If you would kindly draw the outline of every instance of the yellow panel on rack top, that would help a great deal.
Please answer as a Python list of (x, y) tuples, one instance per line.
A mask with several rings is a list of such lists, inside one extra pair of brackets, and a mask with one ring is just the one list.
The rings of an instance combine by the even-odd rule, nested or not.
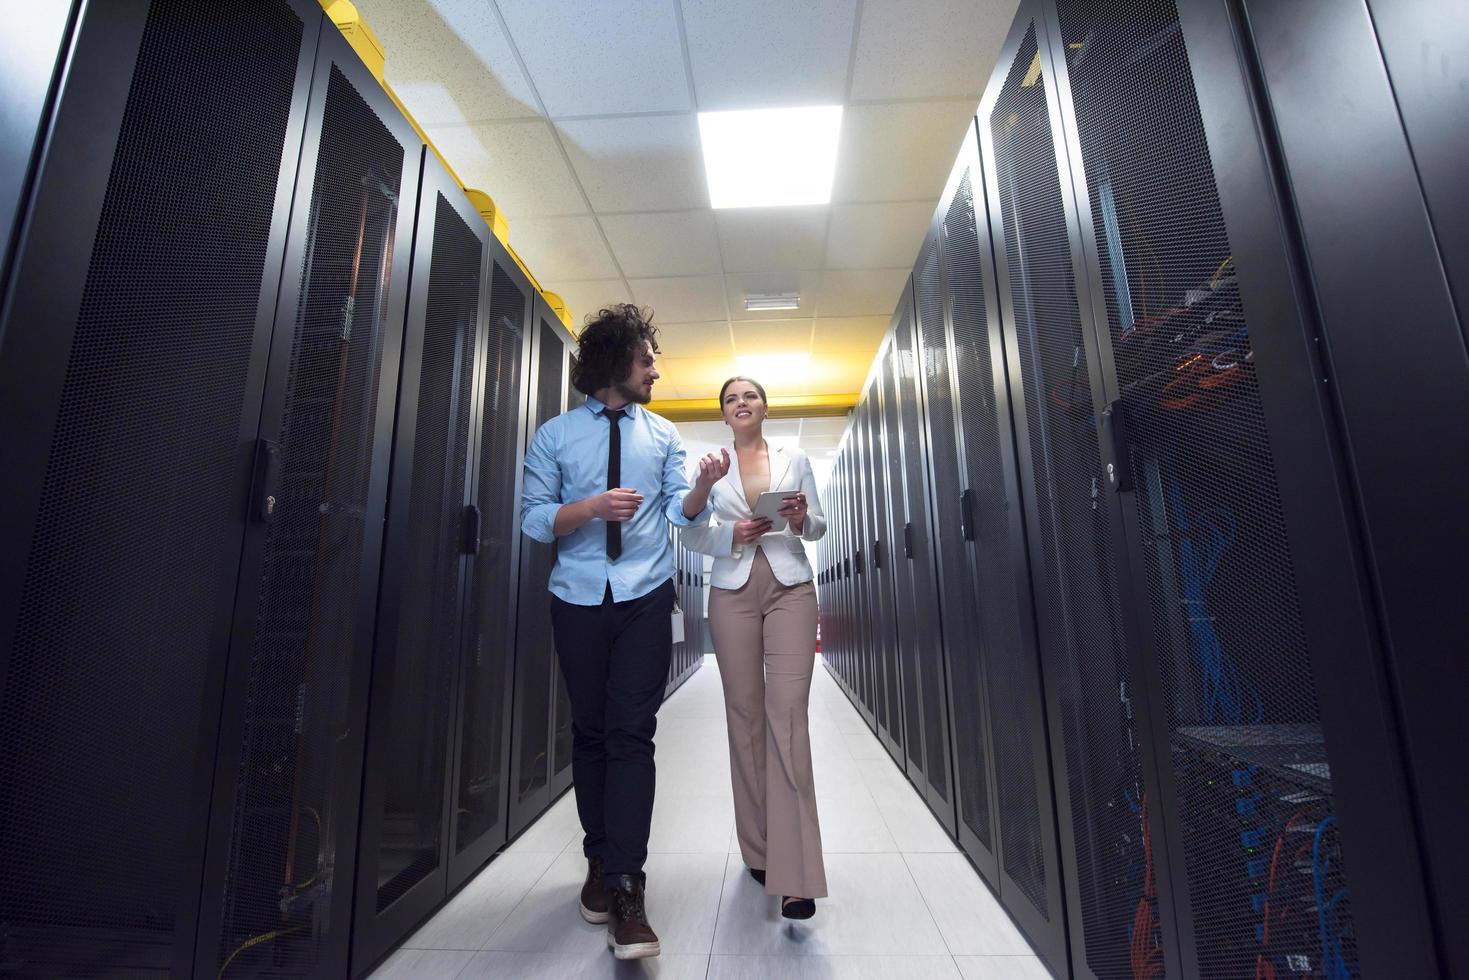
[(543, 295), (548, 305), (574, 337), (577, 333), (573, 326), (573, 318), (571, 312), (560, 295), (553, 292), (543, 291)]
[(369, 70), (381, 84), (384, 80), (385, 50), (381, 41), (361, 17), (355, 5), (349, 0), (322, 0), (326, 13), (348, 41)]
[(496, 237), (503, 244), (508, 244), (508, 224), (502, 212), (489, 195), (481, 190), (465, 188), (465, 195), (489, 226)]

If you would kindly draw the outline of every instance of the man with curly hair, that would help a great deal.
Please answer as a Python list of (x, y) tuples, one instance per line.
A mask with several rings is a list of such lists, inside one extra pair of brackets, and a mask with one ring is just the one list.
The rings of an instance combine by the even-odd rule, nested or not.
[(555, 645), (571, 701), (573, 720), (573, 782), (589, 867), (579, 906), (586, 921), (608, 924), (608, 944), (620, 960), (656, 956), (660, 945), (644, 911), (644, 873), (655, 786), (653, 735), (671, 660), (674, 556), (668, 527), (707, 522), (709, 490), (729, 471), (729, 453), (702, 458), (692, 487), (685, 473), (685, 453), (674, 424), (645, 409), (659, 375), (654, 362), (659, 350), (651, 311), (623, 303), (601, 310), (581, 332), (570, 380), (588, 401), (539, 427), (525, 456), (521, 517), (525, 535), (558, 548), (550, 585)]

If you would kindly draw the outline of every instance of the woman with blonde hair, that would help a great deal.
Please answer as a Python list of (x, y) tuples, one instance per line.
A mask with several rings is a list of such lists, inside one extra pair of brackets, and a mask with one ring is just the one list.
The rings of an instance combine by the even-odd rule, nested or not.
[[(710, 524), (680, 530), (686, 547), (714, 557), (708, 615), (725, 698), (738, 841), (750, 873), (772, 895), (782, 895), (782, 915), (804, 920), (815, 914), (815, 899), (827, 895), (808, 726), (808, 707), (815, 657), (817, 606), (814, 576), (803, 542), (820, 540), (826, 530), (809, 459), (798, 447), (769, 447), (762, 433), (769, 406), (763, 387), (751, 378), (734, 377), (720, 391), (721, 412), (733, 435), (730, 471), (710, 490)], [(761, 493), (787, 492), (779, 512), (785, 527), (774, 531), (772, 520), (753, 513)]]

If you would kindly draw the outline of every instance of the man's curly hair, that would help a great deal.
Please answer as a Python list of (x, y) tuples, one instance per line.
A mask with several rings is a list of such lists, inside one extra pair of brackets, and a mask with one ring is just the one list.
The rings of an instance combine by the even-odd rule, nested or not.
[(657, 330), (652, 324), (653, 310), (630, 304), (614, 304), (589, 317), (579, 337), (577, 351), (572, 358), (570, 383), (586, 396), (625, 380), (630, 376), (633, 361), (645, 343), (654, 354), (660, 353), (657, 341)]

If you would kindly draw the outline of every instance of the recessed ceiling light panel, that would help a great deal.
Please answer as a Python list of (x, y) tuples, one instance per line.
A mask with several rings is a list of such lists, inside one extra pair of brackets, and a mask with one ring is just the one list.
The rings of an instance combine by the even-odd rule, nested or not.
[(842, 114), (841, 105), (799, 108), (710, 112), (699, 113), (699, 124), (712, 205), (715, 209), (826, 204), (831, 200)]
[(745, 311), (795, 310), (800, 308), (800, 299), (799, 294), (793, 293), (783, 294), (753, 294), (746, 297), (744, 303)]

